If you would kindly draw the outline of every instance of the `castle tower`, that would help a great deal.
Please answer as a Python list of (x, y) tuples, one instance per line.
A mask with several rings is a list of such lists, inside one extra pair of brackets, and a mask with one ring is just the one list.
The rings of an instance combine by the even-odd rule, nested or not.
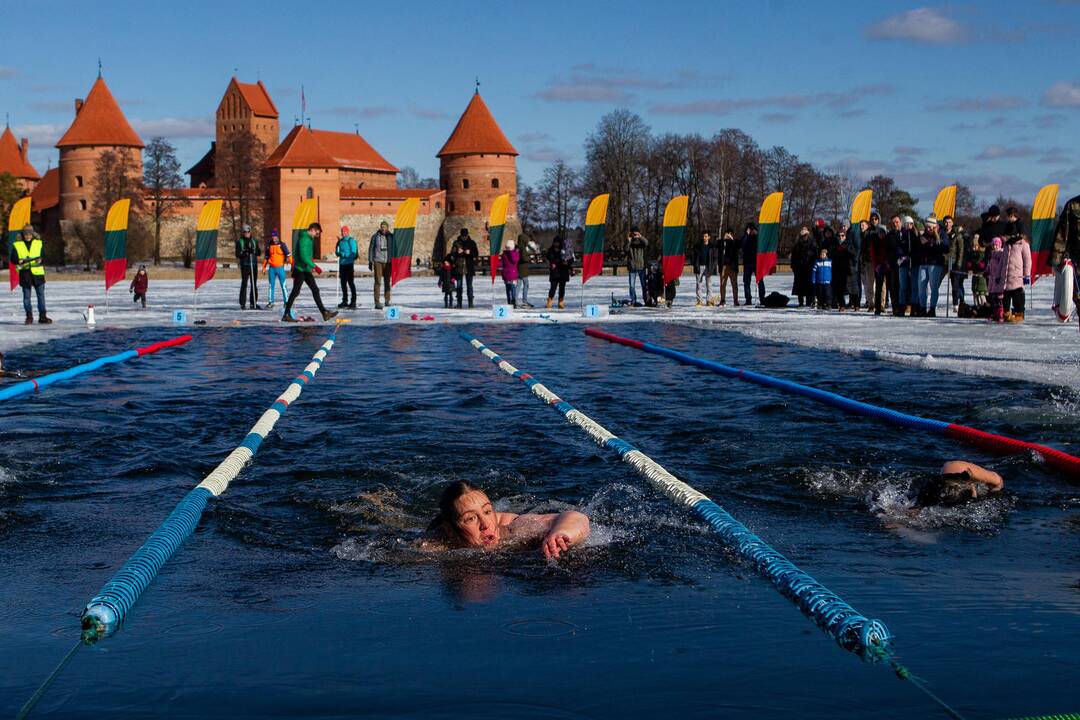
[(32, 192), (41, 178), (28, 159), (28, 140), (23, 138), (20, 145), (9, 127), (6, 127), (0, 137), (0, 173), (10, 173), (15, 179), (20, 189), (27, 193)]
[(75, 99), (75, 119), (56, 145), (60, 152), (59, 167), (61, 218), (65, 221), (81, 221), (89, 218), (94, 192), (95, 162), (105, 151), (122, 150), (133, 154), (141, 174), (141, 151), (144, 145), (140, 138), (128, 122), (102, 77), (98, 76), (85, 100)]
[(239, 82), (234, 76), (230, 82), (216, 112), (216, 141), (219, 146), (225, 146), (231, 133), (247, 131), (253, 134), (262, 144), (266, 156), (278, 147), (280, 136), (278, 111), (261, 80), (254, 84)]
[[(447, 141), (437, 155), (440, 160), (440, 186), (446, 193), (446, 217), (444, 232), (447, 242), (451, 241), (462, 227), (467, 227), (473, 239), (482, 244), (485, 237), (484, 226), (494, 198), (503, 193), (510, 193), (509, 216), (516, 216), (516, 150), (505, 136), (477, 90)], [(517, 231), (507, 233), (506, 237), (517, 237)], [(481, 246), (481, 254), (488, 248)]]

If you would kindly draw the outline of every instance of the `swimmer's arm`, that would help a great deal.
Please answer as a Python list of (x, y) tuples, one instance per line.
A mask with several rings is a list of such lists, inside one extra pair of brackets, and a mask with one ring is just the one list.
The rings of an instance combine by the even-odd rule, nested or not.
[(997, 473), (970, 462), (954, 460), (945, 463), (942, 468), (942, 474), (953, 474), (967, 472), (972, 481), (983, 483), (988, 486), (991, 492), (997, 492), (1003, 489), (1004, 485), (1002, 477)]
[(554, 516), (552, 524), (542, 543), (542, 549), (546, 558), (558, 558), (561, 553), (582, 542), (588, 537), (590, 530), (589, 518), (583, 513), (576, 511), (566, 511)]

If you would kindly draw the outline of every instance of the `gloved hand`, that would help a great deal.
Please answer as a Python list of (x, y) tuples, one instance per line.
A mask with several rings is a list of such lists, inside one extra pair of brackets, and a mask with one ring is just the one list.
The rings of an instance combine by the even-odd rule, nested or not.
[(1023, 280), (1023, 284), (1026, 285), (1030, 285), (1030, 276), (1024, 276)]

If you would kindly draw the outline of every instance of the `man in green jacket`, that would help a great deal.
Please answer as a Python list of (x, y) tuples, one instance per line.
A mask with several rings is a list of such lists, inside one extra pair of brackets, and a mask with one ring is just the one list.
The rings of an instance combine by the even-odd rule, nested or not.
[(636, 281), (640, 281), (643, 296), (647, 295), (646, 286), (646, 253), (648, 246), (648, 242), (642, 235), (637, 226), (632, 226), (627, 241), (627, 260), (629, 279), (629, 290), (632, 306), (639, 307), (635, 285)]
[(321, 224), (314, 222), (309, 225), (307, 230), (300, 233), (294, 248), (292, 277), (293, 285), (284, 308), (282, 322), (294, 322), (298, 321), (292, 316), (292, 307), (301, 290), (303, 284), (307, 285), (310, 289), (315, 302), (325, 322), (334, 317), (339, 313), (328, 311), (323, 304), (313, 273), (315, 267), (313, 259), (313, 240), (321, 237)]

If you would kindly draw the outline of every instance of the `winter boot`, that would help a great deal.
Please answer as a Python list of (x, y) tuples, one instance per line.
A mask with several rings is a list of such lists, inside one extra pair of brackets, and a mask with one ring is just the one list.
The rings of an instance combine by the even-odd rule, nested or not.
[(324, 321), (328, 321), (338, 315), (338, 313), (325, 310), (321, 312)]
[(560, 299), (558, 303), (559, 310), (560, 309), (564, 309), (565, 307), (565, 301), (564, 299)]
[(51, 324), (53, 321), (43, 312), (39, 314), (38, 324)]
[(28, 312), (26, 315), (24, 324), (29, 325), (33, 324), (33, 314)]
[(553, 298), (549, 297), (546, 302), (546, 308), (550, 310), (553, 306)]
[(1013, 323), (1024, 323), (1024, 313), (1020, 312), (1014, 312), (1008, 317), (1008, 322)]
[(294, 323), (298, 322), (292, 315), (287, 313), (282, 316), (281, 321), (284, 322), (289, 322)]

